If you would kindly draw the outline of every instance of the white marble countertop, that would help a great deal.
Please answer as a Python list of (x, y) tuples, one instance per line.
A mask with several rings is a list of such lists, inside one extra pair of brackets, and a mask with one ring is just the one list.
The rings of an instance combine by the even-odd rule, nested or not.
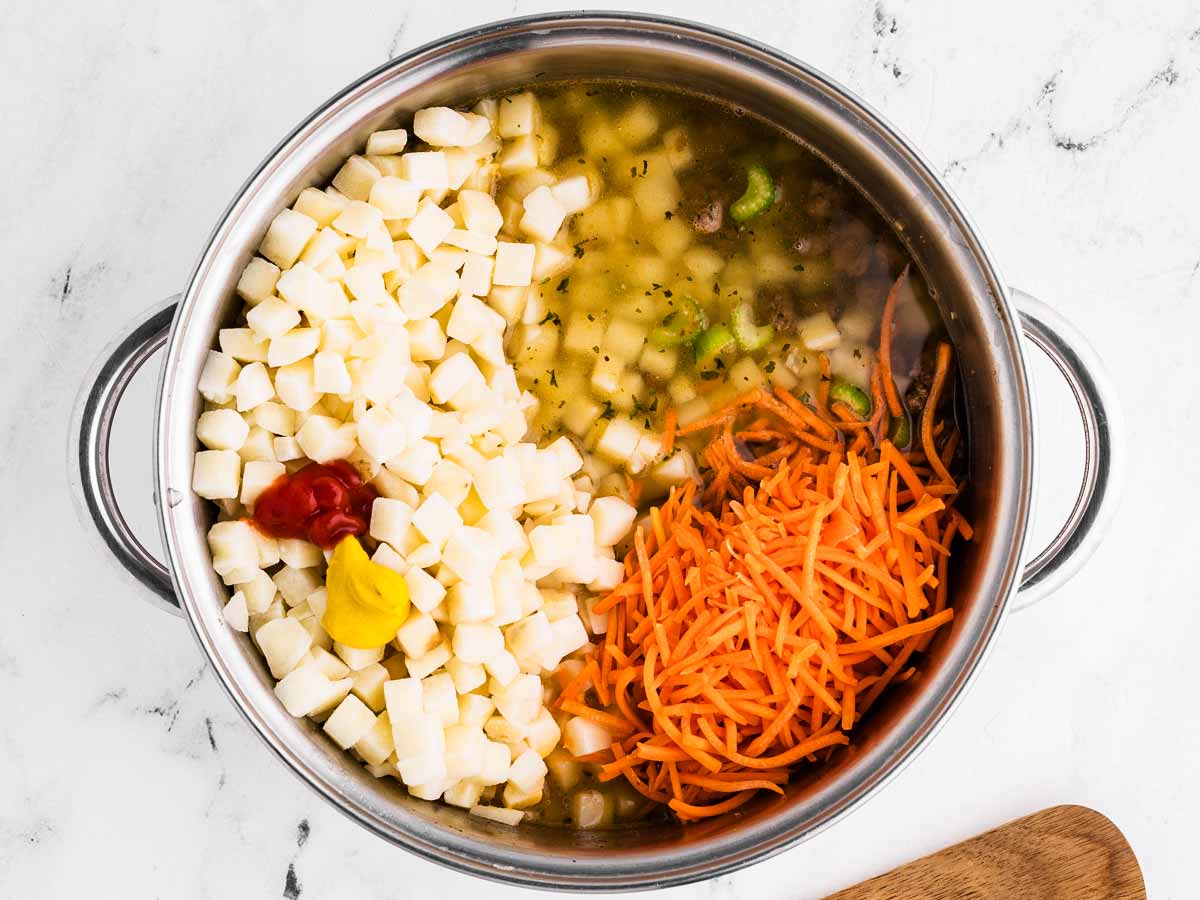
[[(82, 378), (101, 349), (140, 311), (179, 289), (214, 219), (252, 166), (311, 107), (390, 55), (485, 20), (554, 6), (527, 2), (277, 4), (226, 0), (197, 4), (77, 2), (8, 4), (1, 38), (0, 159), (7, 174), (0, 234), (7, 311), (0, 321), (0, 483), (8, 512), (0, 521), (6, 617), (0, 631), (0, 691), (7, 713), (0, 735), (0, 895), (11, 897), (226, 897), (397, 898), (482, 890), (490, 897), (518, 895), (421, 862), (358, 829), (299, 784), (252, 734), (213, 679), (184, 623), (148, 607), (81, 520), (66, 486), (68, 419)], [(1131, 839), (1153, 898), (1195, 897), (1200, 719), (1195, 710), (1200, 489), (1188, 461), (1200, 424), (1190, 398), (1200, 377), (1196, 340), (1200, 327), (1200, 16), (1190, 2), (1077, 4), (1027, 0), (997, 5), (889, 0), (835, 4), (670, 0), (655, 8), (750, 33), (824, 69), (884, 111), (945, 172), (1013, 282), (1039, 295), (1085, 329), (1114, 372), (1124, 398), (1132, 448), (1125, 504), (1110, 541), (1066, 590), (1009, 621), (980, 680), (927, 751), (868, 804), (803, 846), (735, 876), (668, 892), (673, 897), (815, 898), (1012, 818), (1058, 802), (1088, 804), (1110, 815)], [(1078, 436), (1045, 365), (1035, 370), (1044, 413), (1043, 535), (1069, 496)], [(151, 377), (145, 377), (121, 413), (118, 479), (138, 528), (152, 533), (149, 488)]]

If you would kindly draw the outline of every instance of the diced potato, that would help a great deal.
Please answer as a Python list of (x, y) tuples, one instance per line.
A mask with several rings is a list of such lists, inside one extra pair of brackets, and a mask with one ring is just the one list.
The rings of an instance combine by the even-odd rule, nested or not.
[(531, 92), (525, 92), (505, 97), (500, 100), (496, 127), (500, 137), (508, 139), (534, 135), (539, 129), (541, 122), (541, 112), (539, 102)]
[(349, 158), (332, 180), (332, 186), (351, 201), (368, 201), (371, 188), (382, 176), (379, 170), (362, 156), (354, 155)]
[(832, 350), (840, 344), (842, 335), (827, 312), (821, 311), (801, 321), (798, 326), (797, 331), (800, 340), (807, 349), (816, 352), (820, 352)]
[(209, 500), (233, 499), (239, 497), (242, 460), (238, 453), (232, 450), (206, 450), (197, 452), (194, 457), (192, 487), (197, 494)]
[(302, 213), (284, 208), (273, 220), (259, 248), (261, 254), (281, 269), (286, 269), (294, 265), (307, 242), (317, 230), (317, 222)]
[(580, 757), (604, 750), (611, 746), (612, 740), (611, 733), (604, 727), (588, 719), (580, 717), (572, 717), (567, 722), (563, 730), (563, 747), (575, 757)]

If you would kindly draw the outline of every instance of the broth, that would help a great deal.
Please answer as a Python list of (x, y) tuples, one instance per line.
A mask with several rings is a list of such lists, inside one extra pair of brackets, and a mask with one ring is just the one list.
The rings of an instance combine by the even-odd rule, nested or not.
[[(602, 437), (613, 421), (632, 426), (630, 441), (661, 433), (667, 408), (675, 407), (680, 425), (689, 423), (757, 385), (779, 385), (806, 400), (816, 396), (820, 379), (818, 350), (826, 349), (832, 377), (865, 392), (886, 292), (910, 259), (876, 211), (838, 174), (802, 144), (749, 114), (699, 97), (623, 85), (593, 84), (540, 90), (544, 121), (543, 150), (559, 178), (582, 172), (599, 188), (597, 202), (570, 221), (567, 241), (576, 260), (567, 275), (546, 280), (534, 290), (522, 324), (512, 332), (510, 347), (521, 383), (542, 401), (532, 427), (539, 441), (571, 433), (611, 466), (638, 475), (647, 464)], [(893, 349), (898, 390), (919, 395), (931, 348), (944, 331), (919, 274), (913, 273), (910, 296), (900, 303)], [(681, 321), (695, 319), (726, 328), (747, 311), (754, 323), (774, 332), (758, 346), (734, 342), (709, 357), (678, 339)], [(765, 211), (739, 226), (729, 212), (746, 187), (748, 166), (764, 165), (775, 185), (776, 199)], [(677, 459), (664, 473), (650, 472), (646, 500), (659, 496), (690, 463)], [(500, 180), (498, 196), (516, 202), (537, 183), (524, 174)], [(616, 477), (605, 484), (610, 491), (625, 481)]]

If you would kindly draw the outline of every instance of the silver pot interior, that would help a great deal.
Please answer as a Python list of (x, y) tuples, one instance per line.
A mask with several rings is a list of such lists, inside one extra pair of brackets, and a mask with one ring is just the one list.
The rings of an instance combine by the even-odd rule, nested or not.
[[(770, 854), (822, 828), (876, 787), (917, 749), (957, 697), (983, 656), (1014, 583), (1026, 523), (1030, 486), (1030, 428), (1027, 391), (1017, 337), (1003, 288), (983, 247), (937, 177), (876, 114), (819, 75), (786, 58), (728, 35), (664, 20), (580, 15), (503, 23), (416, 51), (369, 75), (330, 102), (281, 144), (235, 199), (196, 267), (170, 343), (159, 410), (159, 484), (164, 532), (179, 595), (202, 645), (236, 703), (272, 747), (298, 774), (362, 825), (435, 861), (509, 882), (588, 889), (659, 886), (719, 874)], [(784, 798), (766, 799), (727, 817), (691, 827), (658, 824), (599, 831), (575, 831), (532, 826), (510, 829), (444, 806), (414, 800), (392, 779), (375, 780), (310, 722), (290, 719), (272, 695), (273, 682), (252, 643), (224, 626), (219, 611), (227, 592), (211, 571), (204, 537), (212, 512), (188, 490), (199, 401), (194, 388), (205, 351), (238, 308), (233, 286), (273, 215), (308, 185), (326, 183), (346, 156), (361, 149), (369, 132), (407, 119), (421, 106), (458, 103), (540, 81), (617, 79), (694, 92), (737, 105), (795, 135), (858, 186), (903, 239), (934, 293), (956, 348), (965, 400), (975, 541), (956, 552), (952, 588), (957, 618), (932, 646), (918, 677), (896, 687), (855, 731), (855, 742), (828, 765), (799, 776)]]

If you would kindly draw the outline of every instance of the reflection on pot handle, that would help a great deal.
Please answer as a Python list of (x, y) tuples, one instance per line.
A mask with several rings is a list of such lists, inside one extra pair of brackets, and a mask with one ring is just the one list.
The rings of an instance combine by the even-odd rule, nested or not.
[(1084, 471), (1081, 486), (1069, 516), (1053, 540), (1027, 563), (1013, 607), (1019, 610), (1036, 603), (1066, 583), (1093, 554), (1111, 525), (1119, 500), (1124, 465), (1123, 426), (1118, 395), (1098, 355), (1078, 330), (1046, 305), (1020, 290), (1011, 289), (1012, 298), (1019, 312), (1025, 336), (1052, 360), (1072, 391), (1083, 422), (1084, 442)]
[(171, 298), (136, 323), (130, 332), (105, 351), (84, 387), (72, 427), (71, 469), (78, 467), (79, 491), (90, 515), (106, 545), (126, 569), (156, 596), (156, 605), (176, 614), (181, 614), (168, 568), (150, 553), (134, 534), (120, 510), (114, 493), (109, 465), (109, 441), (116, 409), (133, 376), (166, 342), (177, 307), (178, 296)]

